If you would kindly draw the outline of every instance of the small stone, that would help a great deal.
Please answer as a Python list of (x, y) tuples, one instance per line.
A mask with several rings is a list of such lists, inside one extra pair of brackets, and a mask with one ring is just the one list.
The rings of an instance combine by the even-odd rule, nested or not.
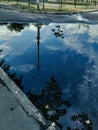
[(13, 107), (9, 110), (13, 111), (15, 109)]

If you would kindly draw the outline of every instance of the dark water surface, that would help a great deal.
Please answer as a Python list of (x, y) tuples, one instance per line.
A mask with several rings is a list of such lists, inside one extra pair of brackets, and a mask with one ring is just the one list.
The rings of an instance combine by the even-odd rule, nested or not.
[(72, 106), (68, 111), (67, 115), (60, 118), (59, 117), (59, 121), (63, 123), (63, 130), (70, 124), (70, 115), (75, 113), (84, 112), (88, 114), (94, 125), (94, 130), (98, 130), (98, 124), (97, 126), (98, 120), (98, 25), (80, 24), (61, 24), (52, 23), (48, 24), (27, 24), (23, 25), (19, 24), (10, 24), (0, 25), (0, 50), (3, 50), (0, 55), (0, 59), (4, 59), (6, 63), (11, 65), (10, 71), (15, 73), (20, 76), (23, 76), (22, 80), (22, 84), (24, 87), (24, 91), (25, 93), (30, 90), (36, 94), (40, 94), (42, 90), (46, 85), (46, 83), (53, 74), (57, 82), (62, 90), (63, 94), (62, 96), (66, 99), (71, 102)]

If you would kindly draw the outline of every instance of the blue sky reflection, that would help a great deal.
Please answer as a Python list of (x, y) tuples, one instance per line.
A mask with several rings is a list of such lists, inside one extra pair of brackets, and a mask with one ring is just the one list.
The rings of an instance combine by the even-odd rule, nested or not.
[[(35, 93), (40, 93), (42, 88), (43, 88), (50, 77), (50, 76), (54, 74), (58, 83), (62, 89), (63, 91), (63, 97), (71, 101), (73, 107), (74, 105), (73, 110), (69, 110), (72, 114), (75, 110), (75, 112), (79, 112), (83, 110), (89, 114), (96, 124), (97, 123), (98, 117), (98, 61), (98, 32), (97, 34), (98, 29), (98, 25), (76, 24), (60, 24), (59, 23), (60, 27), (64, 34), (62, 39), (62, 37), (56, 37), (53, 32), (52, 29), (57, 30), (57, 25), (59, 24), (51, 24), (53, 23), (46, 25), (41, 25), (40, 30), (40, 59), (39, 57), (40, 62), (40, 66), (39, 71), (37, 67), (38, 62), (37, 33), (37, 28), (34, 24), (29, 24), (29, 26), (24, 27), (24, 29), (19, 32), (11, 31), (8, 29), (6, 25), (0, 26), (0, 49), (4, 49), (0, 57), (5, 59), (7, 63), (12, 65), (11, 70), (15, 72), (19, 75), (23, 75), (23, 86), (25, 86), (25, 92), (29, 90), (31, 90)], [(94, 129), (94, 130), (98, 130), (98, 126), (96, 125)], [(63, 118), (67, 118), (63, 116), (60, 120), (64, 121)], [(91, 86), (89, 86), (89, 82), (91, 82)], [(91, 75), (90, 77), (88, 76)]]

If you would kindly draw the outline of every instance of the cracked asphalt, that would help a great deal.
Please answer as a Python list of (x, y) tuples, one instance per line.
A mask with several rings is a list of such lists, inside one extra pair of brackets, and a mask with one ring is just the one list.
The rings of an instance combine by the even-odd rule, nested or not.
[(27, 12), (20, 10), (15, 10), (0, 8), (0, 20), (1, 24), (3, 22), (17, 22), (21, 23), (19, 22), (24, 23), (26, 22), (37, 23), (35, 22), (40, 23), (51, 23), (49, 22), (54, 23), (76, 23), (83, 22), (81, 23), (85, 22), (84, 23), (98, 24), (98, 10), (94, 11), (91, 11), (79, 13), (67, 14), (68, 13), (62, 14), (56, 14), (50, 13), (52, 14), (47, 13), (49, 14), (33, 13)]

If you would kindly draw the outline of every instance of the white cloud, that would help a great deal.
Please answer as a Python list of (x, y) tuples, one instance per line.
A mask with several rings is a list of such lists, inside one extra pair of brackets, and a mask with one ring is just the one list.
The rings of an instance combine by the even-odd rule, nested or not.
[(91, 25), (88, 33), (90, 37), (89, 38), (89, 42), (92, 43), (96, 43), (94, 42), (98, 43), (98, 25)]
[(37, 27), (32, 24), (28, 24), (30, 25), (24, 28), (26, 29), (23, 31), (27, 31), (27, 30), (36, 32), (37, 31)]
[[(67, 34), (67, 36), (64, 39), (63, 44), (66, 45), (65, 47), (63, 47), (63, 50), (65, 49), (65, 50), (69, 48), (70, 50), (75, 50), (77, 53), (80, 53), (80, 54), (84, 53), (84, 48), (83, 48), (83, 45), (80, 42), (78, 38), (78, 35), (74, 35), (74, 36), (72, 34)], [(67, 46), (67, 47), (66, 46)]]
[(52, 51), (56, 51), (61, 50), (59, 48), (51, 45), (45, 45), (47, 49)]
[(5, 40), (5, 41), (10, 39), (11, 37), (16, 36), (20, 36), (21, 35), (20, 31), (19, 33), (14, 32), (16, 31), (10, 32), (12, 31), (8, 30), (6, 26), (0, 26), (0, 39)]
[(20, 65), (16, 67), (20, 70), (18, 71), (26, 73), (28, 72), (35, 68), (34, 64), (26, 64), (24, 65)]

